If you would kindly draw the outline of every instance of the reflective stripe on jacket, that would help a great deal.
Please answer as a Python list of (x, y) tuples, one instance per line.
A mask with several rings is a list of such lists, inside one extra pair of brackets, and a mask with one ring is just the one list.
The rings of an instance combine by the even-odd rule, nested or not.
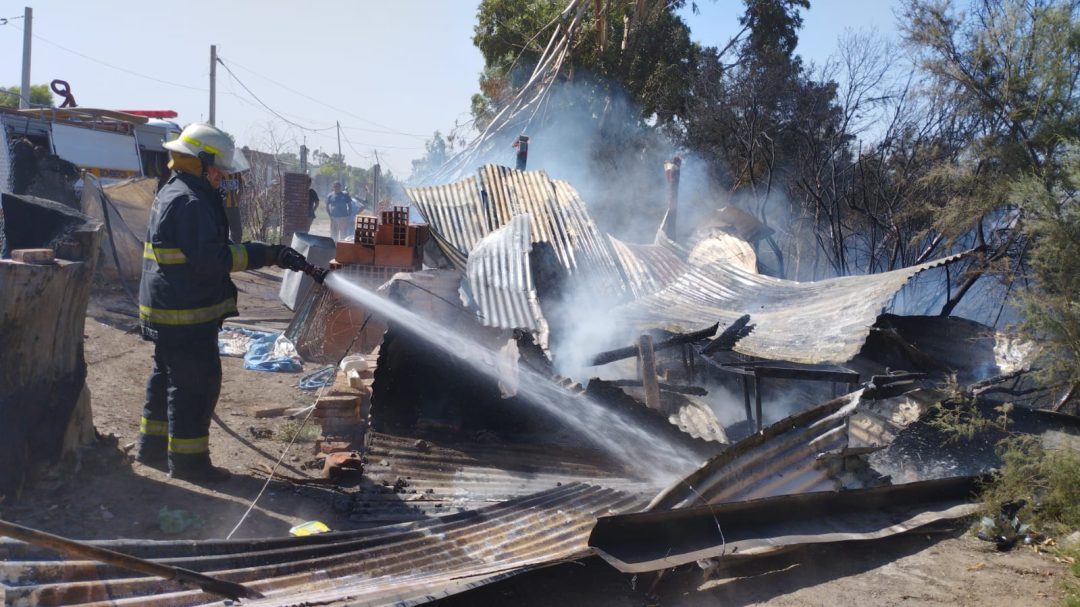
[(177, 171), (157, 194), (151, 210), (143, 256), (143, 270), (139, 296), (139, 308), (144, 337), (156, 340), (162, 332), (184, 333), (199, 328), (216, 331), (225, 318), (237, 315), (236, 301), (237, 291), (229, 276), (230, 272), (266, 266), (267, 246), (260, 243), (233, 244), (228, 240), (228, 224), (220, 194), (202, 177)]

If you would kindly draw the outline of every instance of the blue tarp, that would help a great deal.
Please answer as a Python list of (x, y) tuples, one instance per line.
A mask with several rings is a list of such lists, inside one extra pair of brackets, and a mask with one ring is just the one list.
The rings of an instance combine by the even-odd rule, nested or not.
[(243, 355), (245, 369), (272, 372), (299, 372), (303, 370), (302, 363), (293, 345), (279, 332), (267, 332), (231, 327), (222, 331), (222, 337), (228, 336), (228, 340), (219, 339), (219, 352), (223, 355), (234, 355), (237, 345), (237, 338), (242, 336), (248, 338), (246, 351)]

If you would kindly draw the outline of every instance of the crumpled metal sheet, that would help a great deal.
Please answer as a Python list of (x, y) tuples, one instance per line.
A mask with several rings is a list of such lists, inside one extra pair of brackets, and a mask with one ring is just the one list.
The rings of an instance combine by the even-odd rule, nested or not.
[[(412, 605), (425, 603), (543, 565), (590, 555), (586, 540), (598, 516), (630, 511), (641, 505), (638, 499), (611, 489), (579, 484), (569, 484), (479, 510), (416, 522), (357, 531), (268, 540), (154, 542), (122, 540), (93, 543), (113, 550), (190, 569), (246, 585), (266, 595), (267, 599), (244, 601), (244, 605)], [(16, 542), (0, 542), (0, 581), (7, 605), (135, 605), (156, 606), (221, 605), (221, 598), (170, 581), (133, 574), (91, 562), (58, 560), (55, 554)]]
[(619, 515), (601, 518), (590, 536), (589, 544), (608, 562), (623, 572), (632, 573), (648, 572), (730, 555), (747, 556), (771, 552), (788, 546), (816, 543), (877, 539), (913, 529), (941, 520), (960, 518), (974, 512), (979, 506), (969, 502), (978, 485), (975, 477), (961, 477), (846, 491), (828, 491), (791, 495), (669, 511)]
[(621, 475), (610, 466), (605, 466), (602, 455), (591, 449), (546, 444), (542, 445), (442, 438), (438, 440), (398, 436), (370, 431), (364, 455), (364, 475), (373, 488), (355, 497), (354, 510), (368, 523), (393, 523), (478, 509), (494, 503), (572, 483), (584, 483), (618, 490), (646, 502), (661, 489), (644, 480)]
[(626, 279), (630, 291), (634, 297), (641, 297), (655, 293), (673, 282), (680, 276), (691, 269), (690, 265), (671, 248), (662, 246), (627, 243), (608, 235), (613, 251)]
[(762, 498), (780, 495), (834, 490), (845, 488), (835, 470), (820, 459), (820, 454), (842, 452), (848, 445), (848, 419), (855, 411), (863, 391), (859, 390), (785, 419), (739, 442), (713, 458), (700, 468), (658, 494), (646, 510), (663, 510)]
[(430, 226), (437, 245), (461, 269), (465, 269), (467, 258), (483, 237), (509, 223), (513, 217), (524, 213), (530, 216), (531, 243), (545, 242), (550, 244), (560, 262), (571, 273), (582, 272), (595, 282), (598, 291), (615, 294), (622, 290), (623, 282), (609, 244), (590, 217), (580, 196), (568, 183), (550, 179), (544, 171), (523, 171), (490, 164), (480, 167), (476, 175), (455, 183), (438, 186), (405, 188), (406, 194), (420, 211)]
[(616, 312), (629, 323), (643, 330), (658, 328), (674, 332), (689, 332), (707, 322), (731, 323), (744, 314), (750, 314), (756, 330), (736, 345), (736, 352), (767, 359), (812, 364), (826, 363), (843, 364), (857, 355), (876, 319), (899, 291), (915, 274), (954, 260), (956, 256), (875, 275), (841, 277), (816, 282), (802, 283), (751, 273), (724, 262), (714, 262), (693, 268), (659, 291), (621, 306)]
[(506, 225), (491, 232), (476, 244), (469, 255), (466, 268), (466, 276), (472, 303), (478, 311), (479, 323), (489, 327), (525, 329), (541, 334), (540, 341), (546, 344), (547, 325), (539, 306), (539, 302), (530, 267), (529, 254), (532, 247), (530, 239), (531, 222), (529, 214), (521, 214), (513, 217)]
[[(875, 320), (905, 284), (918, 273), (953, 260), (956, 256), (880, 274), (846, 277), (803, 283), (755, 274), (752, 247), (728, 233), (700, 239), (689, 252), (658, 231), (656, 245), (631, 245), (600, 233), (576, 191), (567, 183), (549, 179), (543, 171), (522, 171), (486, 164), (473, 177), (448, 185), (406, 189), (406, 193), (428, 221), (438, 245), (456, 265), (465, 269), (469, 255), (484, 236), (508, 224), (515, 215), (526, 213), (530, 216), (530, 243), (550, 242), (557, 258), (570, 274), (582, 274), (598, 293), (634, 299), (616, 309), (625, 321), (640, 330), (656, 329), (683, 332), (714, 322), (730, 323), (744, 314), (750, 314), (758, 330), (738, 343), (737, 352), (762, 358), (812, 364), (823, 363), (844, 364), (859, 352)], [(492, 307), (514, 310), (516, 297), (509, 297), (507, 292), (489, 292)], [(515, 313), (502, 326), (509, 329), (530, 321)]]

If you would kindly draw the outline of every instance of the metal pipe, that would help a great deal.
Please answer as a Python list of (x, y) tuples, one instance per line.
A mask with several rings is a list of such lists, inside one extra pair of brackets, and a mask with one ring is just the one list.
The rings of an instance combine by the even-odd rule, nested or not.
[(529, 137), (524, 135), (520, 135), (515, 145), (517, 149), (516, 164), (516, 170), (526, 170), (528, 154)]
[(677, 242), (678, 193), (682, 161), (680, 156), (674, 156), (672, 160), (664, 164), (665, 175), (667, 182), (667, 214), (664, 226), (667, 237), (673, 241)]

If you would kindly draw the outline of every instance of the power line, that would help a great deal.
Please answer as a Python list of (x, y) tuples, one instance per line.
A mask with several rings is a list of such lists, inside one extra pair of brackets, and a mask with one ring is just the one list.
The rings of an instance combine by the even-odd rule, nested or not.
[(331, 130), (336, 128), (336, 126), (331, 126), (323, 128), (312, 128), (301, 125), (285, 117), (264, 102), (241, 80), (234, 73), (224, 61), (223, 62), (219, 56), (218, 61), (226, 70), (230, 76), (254, 99), (267, 110), (284, 122), (305, 131), (315, 132)]
[(165, 80), (155, 77), (117, 66), (66, 47), (33, 33), (33, 37), (52, 46), (64, 51), (110, 68), (119, 71), (142, 78), (164, 84), (201, 92), (207, 92), (208, 89), (201, 88)]
[[(294, 89), (273, 79), (263, 75), (235, 62), (230, 60), (233, 65), (254, 75), (270, 82), (286, 90), (319, 104), (357, 119), (363, 122), (385, 129), (386, 134), (394, 134), (427, 139), (429, 136), (404, 132), (391, 127), (371, 120), (355, 114), (347, 110), (334, 106), (300, 91)], [(350, 128), (354, 130), (364, 130), (374, 132), (380, 132), (369, 129), (365, 129), (361, 127), (343, 127), (344, 128)]]

